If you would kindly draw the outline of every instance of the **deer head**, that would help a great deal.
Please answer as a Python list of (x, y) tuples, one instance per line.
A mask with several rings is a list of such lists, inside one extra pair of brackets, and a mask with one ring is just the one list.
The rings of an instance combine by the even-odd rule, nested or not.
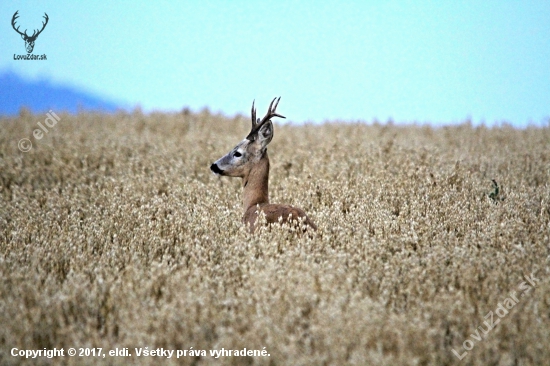
[(49, 19), (47, 14), (45, 12), (45, 22), (43, 22), (42, 29), (38, 30), (34, 30), (33, 34), (31, 36), (27, 35), (27, 30), (23, 33), (19, 31), (19, 27), (16, 28), (16, 23), (15, 25), (16, 20), (19, 16), (18, 15), (18, 11), (16, 11), (12, 18), (12, 26), (15, 31), (20, 34), (22, 38), (25, 42), (26, 49), (29, 54), (33, 52), (35, 41), (38, 36), (44, 29), (47, 24)]
[(258, 216), (262, 211), (265, 215), (266, 222), (270, 224), (277, 223), (283, 224), (288, 223), (304, 225), (314, 230), (318, 229), (302, 209), (288, 205), (269, 203), (268, 183), (269, 179), (269, 160), (267, 152), (267, 146), (273, 138), (273, 125), (271, 121), (273, 117), (286, 118), (275, 112), (281, 97), (272, 99), (266, 114), (261, 120), (256, 118), (256, 110), (253, 102), (251, 112), (251, 119), (252, 123), (251, 130), (244, 140), (227, 154), (212, 164), (210, 168), (213, 172), (219, 175), (242, 178), (243, 194), (243, 204), (244, 214), (242, 220), (248, 226), (250, 231), (254, 233), (257, 223)]
[(266, 114), (261, 120), (256, 118), (256, 111), (253, 101), (251, 112), (251, 117), (252, 125), (251, 130), (244, 140), (243, 140), (227, 154), (212, 164), (210, 168), (213, 172), (220, 175), (243, 178), (248, 175), (251, 169), (266, 153), (267, 146), (271, 141), (273, 137), (273, 125), (270, 119), (274, 117), (287, 118), (275, 112), (281, 97), (273, 99)]

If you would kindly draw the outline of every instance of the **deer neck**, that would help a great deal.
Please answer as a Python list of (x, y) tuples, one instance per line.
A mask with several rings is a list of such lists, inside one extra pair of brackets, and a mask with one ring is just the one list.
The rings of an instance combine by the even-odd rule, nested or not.
[(245, 177), (243, 177), (243, 200), (244, 212), (246, 213), (247, 209), (256, 205), (269, 203), (268, 187), (269, 165), (269, 160), (266, 150), (261, 159), (256, 163)]

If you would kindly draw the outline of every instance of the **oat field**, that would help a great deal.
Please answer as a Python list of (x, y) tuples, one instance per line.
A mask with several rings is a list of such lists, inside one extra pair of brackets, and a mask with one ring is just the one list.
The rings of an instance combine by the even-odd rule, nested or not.
[[(95, 113), (61, 114), (53, 127), (44, 126), (46, 117), (22, 111), (17, 118), (0, 118), (0, 365), (128, 365), (550, 365), (550, 127), (475, 127), (469, 124), (438, 128), (412, 125), (327, 123), (320, 125), (275, 125), (275, 136), (268, 148), (271, 162), (270, 201), (301, 206), (320, 228), (313, 236), (300, 235), (286, 227), (263, 228), (253, 236), (243, 227), (240, 179), (214, 176), (208, 167), (245, 137), (249, 129), (248, 116), (226, 117), (205, 111), (147, 115), (137, 111), (111, 115)], [(22, 350), (47, 350), (64, 349), (64, 357), (27, 359), (16, 354)], [(246, 350), (267, 351), (265, 356), (212, 356), (210, 351)], [(102, 350), (104, 357), (66, 355), (69, 348)], [(143, 355), (146, 350), (185, 351), (181, 358)], [(28, 138), (33, 147), (25, 153), (17, 147), (21, 138)], [(39, 140), (33, 133), (39, 121), (47, 131)], [(117, 349), (132, 356), (112, 356), (107, 353)]]

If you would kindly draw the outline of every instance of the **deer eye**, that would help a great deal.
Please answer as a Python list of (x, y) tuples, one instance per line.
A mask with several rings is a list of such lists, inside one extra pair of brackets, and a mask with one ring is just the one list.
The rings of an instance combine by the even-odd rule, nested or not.
[(233, 155), (235, 157), (241, 157), (242, 155), (239, 151), (235, 151)]

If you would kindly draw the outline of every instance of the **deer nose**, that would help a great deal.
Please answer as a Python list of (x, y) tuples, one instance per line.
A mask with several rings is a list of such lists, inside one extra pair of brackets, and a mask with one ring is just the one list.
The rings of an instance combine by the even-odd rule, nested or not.
[(211, 171), (217, 174), (220, 174), (220, 176), (223, 172), (224, 171), (220, 169), (217, 165), (218, 164), (213, 163), (210, 167)]

